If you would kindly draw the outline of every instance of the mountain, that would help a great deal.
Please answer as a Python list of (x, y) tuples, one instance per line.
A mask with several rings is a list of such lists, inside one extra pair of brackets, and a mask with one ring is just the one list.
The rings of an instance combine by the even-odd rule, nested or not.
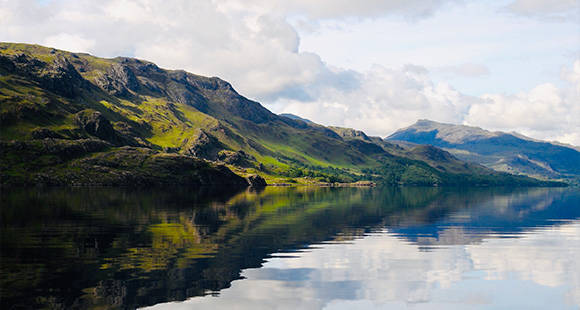
[(278, 115), (295, 120), (303, 121), (304, 122), (308, 124), (312, 124), (315, 122), (311, 122), (313, 121), (301, 117), (290, 113), (283, 113)]
[(418, 144), (430, 145), (442, 148), (462, 160), (474, 163), (478, 163), (499, 171), (504, 171), (516, 174), (521, 174), (544, 179), (557, 179), (580, 180), (580, 152), (572, 147), (535, 140), (516, 133), (492, 132), (476, 127), (461, 125), (444, 124), (426, 120), (419, 120), (418, 122), (408, 127), (399, 130), (385, 139), (389, 141), (403, 141)]
[(537, 180), (496, 172), (478, 165), (463, 163), (441, 149), (420, 147), (409, 150), (352, 129), (328, 127), (276, 115), (259, 104), (240, 95), (228, 82), (216, 77), (205, 77), (179, 70), (165, 70), (148, 61), (121, 57), (107, 59), (34, 45), (10, 43), (0, 43), (0, 122), (0, 173), (2, 185), (245, 185), (271, 183), (324, 183), (370, 181), (393, 185), (407, 184), (440, 185), (466, 184), (505, 185), (509, 184), (528, 185), (546, 184)]

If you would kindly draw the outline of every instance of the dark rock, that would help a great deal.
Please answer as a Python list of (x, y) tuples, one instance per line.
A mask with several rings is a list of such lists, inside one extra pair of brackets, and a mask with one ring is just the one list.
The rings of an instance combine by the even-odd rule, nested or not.
[(240, 96), (236, 94), (238, 96), (226, 96), (227, 100), (224, 100), (224, 105), (227, 110), (234, 115), (253, 122), (258, 124), (262, 123), (266, 123), (277, 118), (277, 116), (261, 106), (258, 102), (252, 101)]
[(100, 112), (92, 110), (85, 110), (80, 112), (75, 115), (75, 121), (79, 127), (85, 130), (89, 134), (104, 140), (112, 142), (117, 142), (118, 136), (109, 120), (104, 117)]
[(112, 145), (102, 140), (89, 139), (73, 140), (47, 139), (42, 140), (42, 151), (40, 151), (38, 155), (45, 154), (55, 155), (65, 160), (86, 155), (87, 153), (100, 152)]
[(166, 86), (167, 96), (171, 99), (179, 103), (185, 104), (193, 107), (202, 112), (206, 113), (208, 110), (208, 99), (201, 94), (194, 86), (188, 84), (184, 84), (174, 80), (171, 80)]
[(212, 165), (205, 161), (189, 156), (174, 154), (160, 153), (148, 149), (128, 147), (124, 147), (117, 150), (78, 160), (74, 165), (78, 169), (86, 171), (87, 176), (91, 173), (101, 175), (97, 180), (107, 185), (161, 185), (166, 186), (193, 185), (249, 186), (247, 181), (234, 173), (226, 167), (221, 165)]
[(136, 74), (140, 76), (154, 77), (165, 74), (163, 70), (153, 63), (129, 58), (125, 58), (123, 61), (124, 64), (130, 64), (133, 69), (134, 69)]
[(228, 164), (239, 164), (242, 157), (240, 153), (227, 150), (223, 150), (218, 153), (218, 159)]
[(218, 166), (213, 166), (209, 169), (201, 170), (198, 174), (198, 178), (202, 185), (210, 185), (233, 186), (240, 186), (247, 187), (248, 185), (247, 181), (243, 178), (239, 176), (226, 167), (221, 165), (216, 165)]
[(180, 150), (181, 152), (181, 148), (179, 147), (163, 147), (163, 152), (168, 153), (179, 153)]
[(147, 77), (138, 76), (137, 79), (139, 80), (140, 84), (144, 86), (147, 89), (153, 92), (162, 92), (163, 86), (158, 83), (155, 81)]
[(166, 94), (165, 90), (167, 81), (168, 79), (165, 71), (161, 69), (155, 64), (150, 62), (137, 59), (130, 58), (118, 57), (118, 59), (122, 65), (127, 66), (134, 74), (136, 78), (139, 83), (139, 88), (143, 87), (150, 91), (159, 93)]
[(257, 188), (264, 187), (268, 186), (264, 178), (259, 175), (255, 174), (254, 174), (246, 177), (247, 183), (248, 181), (249, 186)]
[(212, 160), (218, 159), (218, 152), (224, 148), (219, 141), (214, 137), (203, 130), (199, 129), (196, 135), (192, 137), (192, 142), (188, 148), (186, 148), (186, 153), (197, 157)]
[(49, 63), (37, 59), (25, 54), (19, 54), (12, 56), (0, 56), (0, 71), (6, 74), (18, 74), (38, 83), (40, 87), (67, 98), (74, 98), (90, 85), (78, 72), (65, 56), (57, 54), (53, 62)]
[(237, 117), (251, 121), (255, 123), (266, 123), (278, 118), (277, 116), (266, 109), (257, 102), (248, 99), (238, 94), (231, 85), (230, 83), (216, 77), (211, 78), (199, 76), (181, 70), (168, 72), (171, 82), (168, 86), (169, 91), (168, 95), (178, 102), (190, 105), (203, 112), (208, 112), (208, 101), (218, 103), (225, 112)]
[(43, 139), (47, 138), (58, 139), (63, 139), (65, 138), (61, 135), (53, 131), (46, 128), (40, 128), (33, 130), (31, 133), (33, 139)]
[(0, 55), (0, 72), (4, 73), (8, 73), (15, 72), (16, 70), (16, 66), (13, 60), (6, 56), (2, 55)]
[[(118, 145), (124, 145), (138, 147), (152, 147), (151, 143), (142, 138), (141, 134), (132, 126), (124, 122), (121, 121), (113, 123), (113, 127), (116, 133), (118, 139), (110, 141)], [(139, 127), (147, 127), (140, 124), (134, 123), (132, 124)]]
[(75, 68), (68, 60), (67, 58), (61, 55), (57, 55), (56, 59), (52, 63), (45, 74), (41, 74), (39, 81), (46, 88), (58, 94), (68, 98), (73, 98), (80, 94), (83, 87), (87, 87), (87, 82), (82, 77)]

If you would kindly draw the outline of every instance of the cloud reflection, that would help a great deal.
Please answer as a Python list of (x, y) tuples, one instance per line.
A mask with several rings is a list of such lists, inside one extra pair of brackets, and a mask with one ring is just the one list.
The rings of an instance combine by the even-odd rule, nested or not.
[[(152, 308), (191, 309), (206, 306), (213, 308), (258, 309), (327, 309), (406, 308), (412, 305), (416, 308), (425, 309), (442, 307), (448, 309), (494, 308), (505, 307), (506, 303), (521, 307), (563, 309), (580, 306), (580, 221), (571, 221), (561, 225), (524, 233), (517, 238), (498, 235), (479, 235), (480, 243), (464, 243), (465, 230), (449, 227), (439, 234), (443, 242), (431, 245), (432, 251), (421, 250), (422, 245), (413, 242), (392, 231), (384, 230), (347, 243), (329, 243), (309, 248), (291, 255), (281, 255), (268, 260), (262, 268), (245, 270), (242, 275), (247, 279), (240, 281), (235, 281), (230, 289), (222, 291), (219, 298), (211, 297), (194, 298), (185, 302), (160, 305)], [(448, 235), (454, 241), (447, 243)]]

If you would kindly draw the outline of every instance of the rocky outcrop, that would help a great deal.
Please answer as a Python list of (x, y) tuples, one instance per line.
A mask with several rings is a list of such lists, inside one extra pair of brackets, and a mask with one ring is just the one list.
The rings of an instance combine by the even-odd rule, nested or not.
[(218, 153), (218, 159), (226, 164), (239, 165), (243, 157), (240, 153), (232, 151), (227, 150), (223, 150)]
[(30, 56), (22, 53), (12, 56), (0, 55), (0, 70), (9, 73), (16, 73), (38, 83), (40, 87), (67, 98), (73, 98), (79, 95), (84, 88), (88, 88), (89, 84), (78, 72), (64, 55), (57, 54), (52, 62), (45, 62)]
[[(74, 115), (74, 121), (81, 131), (84, 131), (90, 135), (108, 142), (116, 146), (150, 147), (151, 147), (151, 144), (142, 138), (137, 130), (125, 122), (120, 121), (113, 124), (103, 115), (97, 111), (89, 109), (80, 112)], [(138, 124), (137, 124), (137, 126), (143, 126)]]
[(199, 129), (195, 135), (189, 138), (184, 142), (188, 145), (184, 149), (186, 150), (185, 153), (191, 155), (201, 158), (212, 160), (217, 160), (219, 151), (223, 150), (224, 148), (218, 140), (210, 134), (206, 133), (203, 129)]
[(42, 142), (42, 149), (38, 155), (47, 154), (58, 156), (64, 161), (74, 158), (85, 156), (86, 154), (103, 151), (107, 148), (111, 147), (111, 144), (101, 140), (93, 139), (66, 140), (54, 139), (44, 139)]
[(42, 83), (44, 83), (46, 88), (51, 90), (58, 94), (62, 95), (69, 98), (73, 98), (81, 93), (83, 88), (88, 86), (87, 81), (80, 75), (72, 64), (63, 55), (58, 55), (51, 65), (48, 69), (47, 73), (41, 76)]
[(129, 66), (120, 64), (114, 64), (104, 73), (94, 79), (95, 84), (112, 95), (116, 96), (127, 97), (131, 95), (131, 91), (136, 91), (140, 89), (140, 84), (135, 74)]
[(118, 142), (119, 138), (117, 134), (109, 120), (103, 116), (100, 112), (92, 110), (85, 110), (80, 112), (75, 115), (75, 121), (77, 125), (91, 135), (106, 141), (109, 141), (114, 143)]
[(267, 184), (264, 178), (259, 175), (255, 174), (254, 174), (246, 177), (247, 183), (248, 183), (250, 187), (259, 188), (265, 187), (268, 185)]
[[(190, 156), (163, 153), (146, 148), (128, 147), (106, 150), (111, 145), (99, 140), (90, 140), (78, 141), (45, 139), (40, 146), (35, 141), (26, 143), (20, 141), (12, 143), (0, 142), (2, 161), (0, 165), (0, 179), (3, 186), (165, 186), (233, 186), (246, 187), (250, 185), (247, 180), (237, 175), (225, 166), (214, 164)], [(12, 168), (21, 164), (27, 161), (27, 168), (19, 170)], [(19, 154), (6, 159), (5, 154)]]
[(33, 130), (31, 133), (32, 138), (35, 139), (44, 139), (48, 138), (55, 139), (63, 139), (65, 138), (61, 135), (51, 130), (44, 128), (40, 128)]
[(362, 131), (349, 128), (337, 127), (332, 127), (331, 125), (330, 129), (334, 131), (342, 137), (346, 139), (359, 139), (370, 142), (372, 140)]

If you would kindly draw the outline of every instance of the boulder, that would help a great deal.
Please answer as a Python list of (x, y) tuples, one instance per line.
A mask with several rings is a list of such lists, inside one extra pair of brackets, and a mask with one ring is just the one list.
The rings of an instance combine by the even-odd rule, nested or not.
[(248, 176), (247, 175), (246, 179), (250, 187), (259, 188), (268, 186), (264, 178), (259, 175), (255, 174), (253, 174)]

